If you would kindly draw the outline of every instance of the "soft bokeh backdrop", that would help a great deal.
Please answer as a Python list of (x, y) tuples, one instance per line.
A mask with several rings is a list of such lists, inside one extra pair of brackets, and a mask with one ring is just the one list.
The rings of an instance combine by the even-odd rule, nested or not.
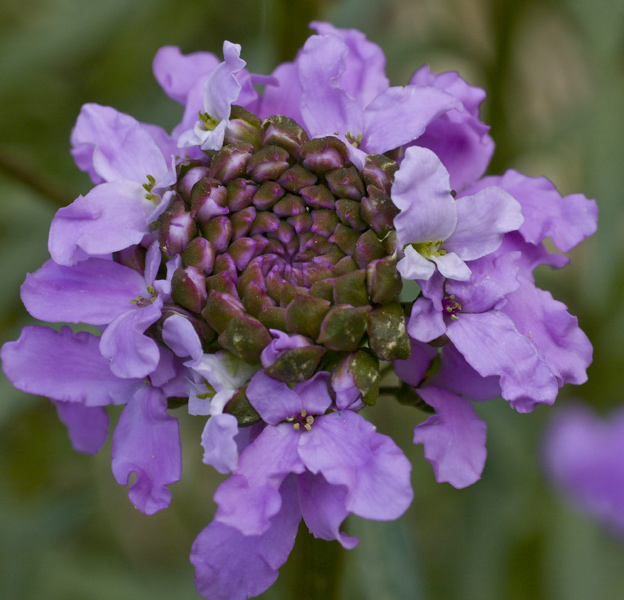
[[(253, 72), (269, 73), (278, 62), (291, 59), (309, 33), (306, 25), (313, 18), (360, 29), (385, 49), (392, 84), (405, 84), (417, 67), (427, 62), (435, 71), (458, 70), (470, 83), (484, 87), (488, 93), (483, 115), (498, 146), (489, 172), (500, 173), (509, 167), (551, 178), (564, 194), (580, 192), (599, 200), (600, 233), (572, 253), (572, 265), (560, 273), (540, 272), (541, 283), (569, 306), (596, 347), (587, 385), (563, 390), (555, 408), (540, 407), (532, 415), (517, 415), (501, 400), (476, 407), (488, 424), (488, 461), (481, 481), (464, 491), (436, 482), (420, 448), (411, 445), (412, 428), (424, 415), (384, 400), (366, 415), (397, 440), (412, 461), (415, 499), (408, 513), (396, 523), (348, 522), (348, 531), (362, 538), (360, 547), (347, 553), (324, 541), (328, 560), (342, 560), (343, 576), (338, 589), (327, 589), (323, 597), (350, 600), (508, 600), (624, 598), (624, 540), (617, 539), (565, 502), (543, 477), (539, 459), (539, 439), (549, 418), (575, 395), (604, 412), (624, 401), (624, 168), (624, 7), (621, 0), (151, 0), (88, 2), (77, 0), (0, 0), (0, 343), (18, 338), (20, 328), (31, 321), (21, 306), (18, 285), (47, 259), (47, 230), (55, 210), (91, 188), (87, 177), (76, 169), (69, 153), (69, 134), (83, 102), (98, 102), (170, 129), (180, 118), (182, 109), (163, 95), (151, 74), (151, 60), (160, 45), (179, 45), (185, 53), (205, 49), (220, 54), (223, 39), (243, 44), (243, 58)], [(0, 375), (0, 597), (7, 600), (197, 599), (188, 555), (193, 539), (213, 515), (212, 495), (221, 478), (201, 462), (200, 433), (203, 423), (179, 411), (185, 459), (182, 481), (174, 486), (172, 506), (151, 518), (136, 512), (110, 473), (110, 441), (95, 458), (74, 453), (52, 406), (44, 399), (20, 394)], [(309, 544), (299, 542), (276, 585), (262, 597), (269, 599), (311, 597)]]

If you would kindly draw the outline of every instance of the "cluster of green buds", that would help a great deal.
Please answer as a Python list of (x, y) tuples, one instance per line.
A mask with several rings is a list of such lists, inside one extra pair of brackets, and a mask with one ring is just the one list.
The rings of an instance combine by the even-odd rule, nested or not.
[(193, 324), (207, 352), (225, 349), (251, 365), (260, 364), (262, 352), (273, 339), (271, 329), (306, 338), (307, 343), (286, 351), (265, 370), (271, 377), (290, 383), (307, 380), (319, 369), (349, 372), (367, 403), (375, 403), (379, 381), (379, 361), (406, 359), (411, 351), (406, 329), (404, 308), (397, 299), (403, 284), (397, 269), (397, 242), (392, 221), (398, 212), (389, 195), (398, 164), (383, 155), (368, 155), (361, 170), (350, 161), (346, 143), (333, 136), (311, 139), (293, 119), (273, 115), (263, 121), (241, 107), (234, 107), (222, 150), (206, 152), (203, 160), (187, 160), (178, 165), (178, 176), (172, 201), (157, 223), (161, 251), (168, 256), (180, 255), (182, 263), (172, 276), (172, 305), (165, 307), (161, 322), (173, 313), (185, 315)]

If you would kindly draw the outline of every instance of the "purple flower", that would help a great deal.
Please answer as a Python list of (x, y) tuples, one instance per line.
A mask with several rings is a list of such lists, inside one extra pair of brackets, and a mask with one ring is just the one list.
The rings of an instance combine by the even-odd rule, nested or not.
[[(249, 578), (257, 585), (262, 582), (262, 590), (273, 582), (276, 570), (287, 557), (301, 515), (314, 536), (324, 539), (336, 539), (346, 548), (353, 548), (359, 541), (339, 531), (342, 522), (350, 512), (366, 518), (381, 520), (395, 519), (405, 511), (411, 502), (412, 494), (409, 478), (411, 467), (402, 453), (390, 438), (376, 433), (375, 428), (356, 413), (349, 410), (326, 413), (332, 403), (328, 390), (329, 373), (320, 372), (308, 381), (297, 384), (292, 389), (260, 372), (252, 380), (247, 389), (249, 400), (267, 425), (257, 438), (244, 450), (234, 473), (216, 492), (215, 500), (219, 506), (214, 522), (202, 532), (196, 541), (191, 559), (196, 568), (196, 584), (207, 597), (224, 597), (224, 589), (234, 596), (244, 598), (240, 588), (248, 584), (239, 580)], [(229, 559), (239, 565), (256, 565), (267, 539), (272, 539), (279, 559), (253, 567), (252, 572), (228, 582), (228, 574), (234, 567), (222, 570), (223, 558), (217, 554), (206, 555), (198, 549), (221, 547), (227, 541), (239, 549), (238, 555)], [(241, 533), (252, 545), (241, 549)], [(292, 504), (288, 509), (283, 508), (285, 503)], [(298, 505), (298, 515), (292, 506)]]
[(546, 470), (552, 480), (570, 500), (610, 528), (619, 535), (624, 535), (624, 412), (620, 410), (606, 417), (598, 416), (586, 407), (579, 405), (565, 410), (557, 414), (545, 435), (542, 452)]

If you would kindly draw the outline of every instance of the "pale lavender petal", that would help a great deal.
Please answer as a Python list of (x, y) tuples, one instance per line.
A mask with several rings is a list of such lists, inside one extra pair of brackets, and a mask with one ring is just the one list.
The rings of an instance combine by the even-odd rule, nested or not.
[(457, 72), (453, 71), (444, 72), (440, 74), (434, 74), (426, 64), (416, 71), (409, 82), (410, 84), (436, 88), (446, 92), (452, 95), (460, 100), (467, 113), (474, 117), (479, 117), (479, 107), (486, 96), (486, 92), (482, 89), (468, 84)]
[(161, 264), (162, 256), (158, 241), (154, 241), (149, 247), (146, 254), (145, 263), (145, 280), (148, 285), (153, 285)]
[(302, 92), (296, 64), (291, 62), (280, 64), (272, 73), (275, 83), (266, 86), (260, 102), (258, 116), (263, 119), (272, 115), (284, 115), (293, 119), (298, 123), (303, 126), (303, 117), (301, 116), (300, 105)]
[(408, 245), (404, 249), (404, 256), (397, 264), (397, 270), (404, 279), (413, 280), (427, 280), (431, 278), (435, 272), (435, 264), (419, 253), (413, 247)]
[(167, 507), (171, 500), (171, 492), (166, 486), (178, 482), (181, 476), (181, 449), (178, 424), (177, 420), (166, 413), (167, 403), (162, 393), (156, 388), (144, 386), (127, 405), (122, 412), (113, 435), (112, 450), (112, 472), (119, 485), (128, 485), (132, 473), (136, 474), (136, 479), (129, 488), (129, 500), (144, 514), (150, 515)]
[(483, 377), (468, 364), (460, 352), (451, 344), (447, 344), (442, 348), (440, 366), (440, 370), (427, 381), (428, 385), (446, 389), (451, 392), (465, 396), (471, 400), (480, 401), (486, 401), (499, 397), (501, 393), (498, 376)]
[(28, 312), (37, 319), (54, 322), (86, 323), (96, 325), (105, 325), (134, 306), (130, 302), (140, 296), (145, 297), (149, 296), (144, 279), (137, 271), (108, 260), (92, 258), (69, 267), (60, 265), (49, 259), (35, 274), (29, 274), (21, 288), (21, 298)]
[(586, 371), (592, 360), (592, 346), (586, 335), (579, 327), (577, 318), (569, 314), (565, 305), (555, 300), (549, 292), (539, 289), (523, 278), (519, 290), (508, 296), (502, 311), (511, 318), (519, 332), (529, 338), (543, 356), (558, 380), (560, 386), (566, 383), (581, 384), (588, 380)]
[(403, 360), (395, 360), (393, 363), (395, 374), (403, 381), (415, 387), (419, 385), (422, 381), (432, 360), (438, 355), (438, 349), (427, 344), (421, 343), (415, 339), (411, 339), (411, 351), (409, 359)]
[(450, 323), (447, 329), (447, 335), (469, 364), (483, 377), (498, 375), (503, 396), (519, 412), (531, 412), (537, 403), (552, 404), (556, 397), (558, 390), (557, 380), (545, 361), (530, 340), (517, 331), (511, 319), (499, 311), (492, 311), (480, 314), (459, 314), (457, 320)]
[(457, 253), (463, 260), (474, 260), (493, 252), (499, 247), (504, 234), (518, 229), (524, 221), (521, 211), (521, 206), (511, 195), (501, 188), (492, 186), (484, 189), (471, 196), (465, 196), (457, 200), (457, 225), (451, 236), (446, 240), (444, 247), (448, 251)]
[(307, 471), (297, 477), (299, 504), (303, 518), (310, 532), (317, 538), (328, 540), (337, 540), (345, 549), (353, 549), (359, 542), (358, 538), (350, 536), (339, 530), (341, 525), (349, 513), (345, 506), (347, 487), (329, 484), (321, 474), (314, 475)]
[(624, 412), (620, 409), (606, 418), (599, 417), (588, 408), (581, 406), (576, 406), (559, 413), (546, 433), (542, 452), (547, 472), (554, 481), (572, 500), (604, 523), (620, 535), (624, 534), (624, 463)]
[(201, 342), (198, 335), (190, 321), (180, 315), (174, 315), (167, 318), (163, 324), (162, 334), (163, 340), (176, 355), (183, 358), (189, 356), (195, 361), (200, 360), (203, 354)]
[(158, 50), (153, 62), (153, 71), (155, 78), (169, 97), (184, 105), (186, 102), (189, 91), (197, 80), (213, 71), (220, 61), (215, 55), (209, 52), (197, 52), (186, 55), (182, 54), (178, 47), (166, 46)]
[(502, 177), (486, 177), (471, 188), (470, 193), (487, 186), (496, 185), (508, 191), (522, 206), (522, 212), (525, 220), (519, 231), (524, 239), (531, 244), (537, 244), (549, 236), (560, 251), (567, 252), (596, 231), (598, 209), (595, 201), (577, 193), (563, 198), (551, 182), (544, 177), (533, 178), (509, 169)]
[(102, 335), (100, 345), (100, 351), (102, 355), (110, 360), (110, 370), (119, 377), (130, 378), (140, 378), (145, 377), (155, 370), (159, 361), (159, 351), (158, 344), (151, 338), (144, 334), (148, 327), (154, 323), (161, 317), (162, 300), (157, 297), (153, 302), (142, 308), (136, 308), (129, 310), (118, 317), (106, 328)]
[(469, 486), (479, 480), (484, 467), (487, 453), (485, 445), (487, 428), (485, 423), (478, 418), (470, 402), (447, 391), (433, 387), (425, 387), (418, 390), (423, 399), (436, 410), (436, 414), (417, 426), (414, 431), (414, 444), (423, 444), (425, 457), (432, 466), (437, 482), (447, 482), (459, 489)]
[(248, 386), (246, 394), (251, 404), (260, 415), (264, 422), (274, 425), (290, 417), (300, 414), (303, 407), (302, 398), (286, 384), (268, 376), (261, 370), (252, 379)]
[(435, 307), (433, 302), (429, 298), (423, 297), (419, 297), (413, 305), (410, 318), (407, 325), (407, 330), (411, 338), (423, 342), (430, 342), (440, 337), (446, 333), (446, 326), (443, 316), (443, 312)]
[(235, 469), (238, 461), (238, 449), (235, 438), (238, 433), (238, 426), (236, 418), (232, 415), (226, 414), (218, 414), (210, 417), (207, 422), (201, 437), (201, 443), (204, 450), (203, 461), (206, 464), (211, 465), (219, 472), (223, 474), (229, 473)]
[(309, 37), (297, 59), (299, 78), (302, 90), (301, 111), (308, 132), (314, 137), (349, 133), (355, 138), (364, 131), (363, 109), (354, 98), (345, 92), (341, 85), (341, 78), (345, 70), (345, 61), (349, 51), (348, 46), (336, 35), (329, 34)]
[(469, 279), (471, 273), (470, 269), (461, 259), (457, 254), (448, 251), (440, 256), (432, 255), (430, 259), (432, 261), (436, 264), (440, 273), (447, 279), (453, 279), (461, 281), (465, 281)]
[(363, 33), (355, 29), (343, 29), (335, 28), (331, 23), (317, 22), (311, 22), (309, 27), (315, 30), (321, 35), (332, 34), (341, 38), (348, 48), (348, 53), (345, 58), (345, 70), (342, 75), (341, 82), (342, 87), (349, 95), (357, 100), (361, 107), (365, 107), (377, 96), (389, 88), (389, 81), (385, 74), (385, 56), (382, 49), (376, 44), (368, 40)]
[(375, 427), (358, 414), (351, 411), (342, 411), (329, 414), (315, 420), (311, 431), (300, 434), (299, 454), (308, 470), (315, 474), (320, 472), (330, 484), (346, 486), (348, 490), (345, 506), (348, 511), (365, 518), (380, 520), (392, 520), (398, 518), (407, 508), (411, 502), (413, 494), (410, 482), (411, 465), (402, 452), (390, 438), (377, 433)]
[(434, 88), (426, 88), (410, 85), (403, 87), (391, 87), (378, 96), (367, 106), (364, 114), (365, 122), (365, 131), (361, 143), (361, 147), (370, 153), (384, 153), (404, 145), (418, 138), (425, 130), (428, 124), (444, 113), (452, 109), (462, 110), (461, 102), (449, 94)]
[(306, 469), (297, 453), (297, 446), (300, 435), (289, 423), (274, 427), (266, 427), (258, 437), (241, 453), (236, 471), (231, 477), (220, 485), (213, 498), (219, 507), (215, 516), (216, 521), (237, 529), (246, 535), (260, 535), (270, 527), (270, 519), (280, 510), (281, 498), (278, 489), (289, 473), (301, 473)]
[(145, 198), (145, 190), (140, 184), (129, 181), (118, 181), (98, 185), (85, 196), (80, 196), (71, 204), (58, 210), (50, 227), (48, 247), (53, 260), (59, 264), (69, 266), (90, 256), (102, 256), (140, 243), (148, 230), (147, 219), (154, 209), (154, 204)]
[(5, 344), (1, 351), (3, 369), (8, 378), (15, 387), (25, 392), (45, 396), (58, 401), (79, 403), (88, 406), (100, 406), (110, 404), (122, 404), (128, 402), (134, 393), (144, 385), (142, 379), (120, 379), (110, 371), (110, 361), (100, 355), (99, 346), (100, 338), (85, 332), (74, 334), (70, 328), (66, 326), (59, 331), (39, 326), (24, 327), (19, 339)]
[(327, 409), (331, 406), (332, 400), (329, 391), (329, 387), (330, 373), (321, 371), (315, 374), (311, 379), (299, 383), (294, 386), (293, 390), (301, 399), (301, 407), (306, 410), (308, 414), (317, 415), (323, 415)]
[(96, 175), (96, 183), (103, 181), (130, 180), (141, 184), (146, 183), (148, 173), (158, 181), (167, 170), (167, 165), (159, 148), (150, 135), (137, 120), (112, 108), (93, 104), (84, 104), (71, 137), (73, 155), (80, 168)]
[(448, 173), (438, 158), (429, 150), (417, 147), (412, 147), (407, 150), (400, 168), (397, 172), (391, 191), (392, 202), (401, 210), (394, 220), (399, 242), (403, 245), (411, 243), (419, 243), (431, 241), (445, 240), (454, 232), (457, 222), (456, 202), (449, 192), (451, 191)]
[(54, 402), (58, 415), (61, 421), (66, 425), (73, 448), (77, 451), (88, 454), (96, 454), (107, 440), (109, 425), (109, 417), (105, 408), (97, 406), (85, 406), (72, 402)]
[(199, 594), (210, 600), (246, 600), (262, 593), (276, 581), (278, 574), (277, 570), (285, 562), (293, 547), (301, 515), (297, 500), (297, 489), (294, 478), (288, 477), (279, 490), (282, 498), (280, 511), (271, 518), (269, 527), (262, 535), (248, 536), (215, 520), (201, 531), (193, 544), (190, 559), (196, 571), (195, 584)]
[(461, 305), (463, 312), (484, 312), (493, 308), (500, 308), (506, 301), (508, 295), (517, 290), (520, 284), (518, 279), (520, 252), (508, 252), (500, 255), (492, 254), (475, 261), (470, 262), (471, 275), (468, 281), (447, 280), (445, 287), (445, 291), (448, 296), (455, 296)]

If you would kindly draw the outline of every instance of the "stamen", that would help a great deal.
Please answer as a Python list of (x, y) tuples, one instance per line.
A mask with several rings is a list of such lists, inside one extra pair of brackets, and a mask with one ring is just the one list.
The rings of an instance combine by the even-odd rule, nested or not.
[(202, 122), (207, 132), (208, 131), (212, 131), (216, 128), (220, 121), (211, 116), (206, 112), (199, 111), (199, 118)]

